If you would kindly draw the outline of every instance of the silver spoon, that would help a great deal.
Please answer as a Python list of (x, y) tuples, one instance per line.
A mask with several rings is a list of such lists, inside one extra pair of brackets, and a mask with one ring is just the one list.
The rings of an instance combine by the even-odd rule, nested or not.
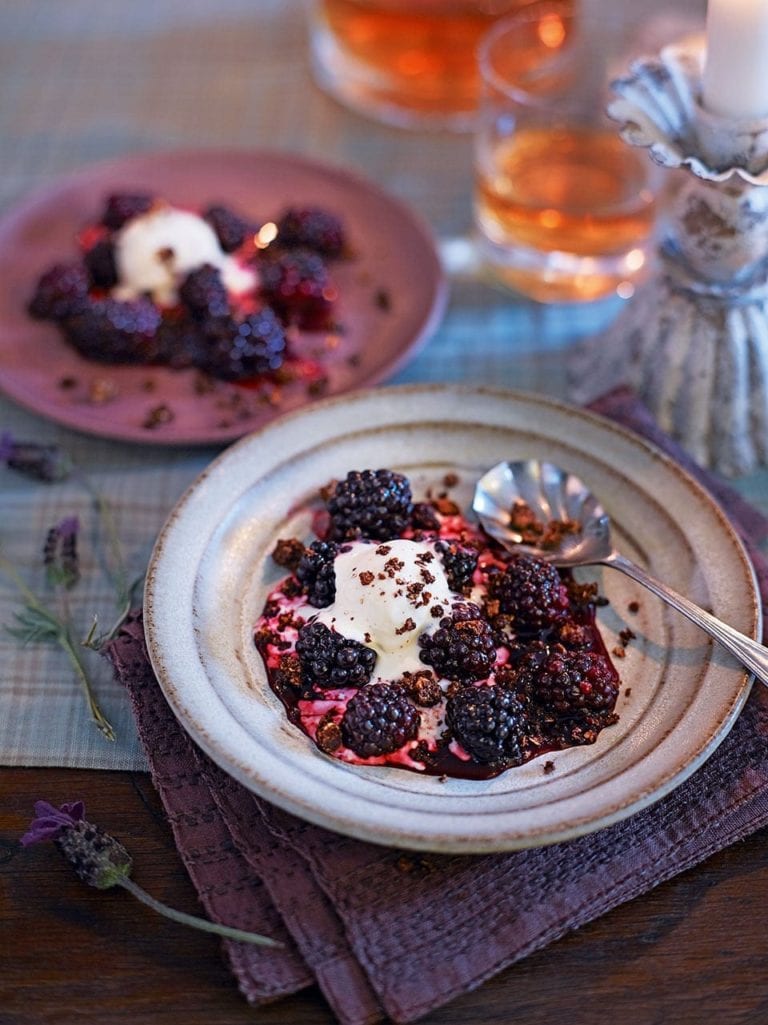
[[(614, 567), (644, 586), (693, 622), (717, 641), (763, 683), (768, 684), (768, 649), (728, 625), (646, 573), (642, 568), (618, 552), (610, 541), (610, 519), (597, 500), (580, 479), (553, 464), (536, 460), (501, 462), (491, 469), (477, 482), (473, 502), (473, 509), (485, 531), (509, 550), (524, 550), (560, 567), (599, 565)], [(545, 523), (551, 520), (575, 521), (581, 526), (574, 533), (564, 533), (555, 547), (540, 548), (530, 544), (521, 545), (522, 535), (511, 527), (511, 509), (517, 499), (526, 503), (538, 519)]]

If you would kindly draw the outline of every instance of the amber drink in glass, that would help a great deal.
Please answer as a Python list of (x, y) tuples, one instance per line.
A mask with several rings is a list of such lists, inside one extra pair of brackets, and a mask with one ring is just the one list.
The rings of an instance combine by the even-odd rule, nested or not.
[(405, 127), (468, 130), (474, 126), (480, 83), (476, 52), (480, 39), (498, 19), (527, 5), (532, 0), (313, 0), (310, 7), (310, 34), (314, 72), (319, 83), (350, 106), (379, 119)]
[(494, 26), (478, 50), (484, 90), (476, 142), (475, 216), (481, 252), (494, 275), (521, 293), (544, 302), (593, 300), (615, 292), (627, 298), (648, 268), (656, 219), (659, 172), (646, 153), (624, 144), (603, 111), (607, 101), (606, 38), (579, 21), (571, 3), (543, 0)]

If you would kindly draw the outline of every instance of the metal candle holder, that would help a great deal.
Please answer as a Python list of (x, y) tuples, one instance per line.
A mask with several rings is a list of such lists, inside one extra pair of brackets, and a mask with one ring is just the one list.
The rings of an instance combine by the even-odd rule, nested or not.
[(652, 159), (666, 167), (683, 169), (666, 208), (657, 275), (641, 288), (609, 330), (575, 351), (569, 367), (572, 397), (582, 402), (619, 383), (632, 385), (649, 407), (662, 427), (678, 440), (698, 462), (731, 477), (768, 465), (768, 124), (768, 120), (737, 123), (707, 112), (700, 103), (704, 43), (691, 39), (631, 64), (628, 75), (611, 85), (617, 97), (607, 108), (628, 144), (649, 148)]

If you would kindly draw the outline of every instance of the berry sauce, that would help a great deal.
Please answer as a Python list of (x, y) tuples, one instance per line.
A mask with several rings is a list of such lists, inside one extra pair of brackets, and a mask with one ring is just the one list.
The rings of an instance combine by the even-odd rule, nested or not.
[[(369, 681), (361, 688), (327, 689), (311, 678), (296, 649), (299, 631), (324, 611), (309, 604), (307, 590), (292, 571), (271, 591), (254, 629), (254, 642), (263, 659), (270, 687), (282, 703), (288, 718), (327, 755), (352, 764), (393, 767), (441, 777), (483, 780), (542, 755), (573, 746), (593, 743), (602, 729), (618, 721), (614, 709), (620, 680), (596, 623), (596, 585), (577, 584), (568, 571), (559, 571), (562, 600), (548, 615), (532, 616), (536, 626), (515, 627), (514, 617), (499, 611), (500, 575), (517, 560), (457, 512), (446, 515), (435, 508), (435, 529), (427, 531), (407, 527), (399, 537), (434, 546), (435, 553), (445, 552), (450, 541), (477, 555), (477, 564), (461, 592), (455, 592), (453, 620), (449, 609), (437, 609), (438, 624), (461, 634), (461, 618), (476, 616), (475, 632), (493, 631), (496, 658), (482, 679), (451, 672), (460, 679), (447, 679), (425, 662), (415, 669), (412, 663), (399, 679), (377, 677), (375, 666)], [(351, 699), (371, 684), (391, 683), (418, 712), (418, 731), (399, 747), (363, 758), (345, 743), (345, 710)], [(500, 756), (478, 760), (462, 744), (450, 722), (451, 695), (472, 686), (514, 693), (516, 743), (505, 747), (499, 739)], [(328, 517), (318, 516), (313, 523), (322, 536)], [(590, 677), (583, 666), (599, 665), (599, 676)], [(507, 720), (499, 726), (481, 728), (508, 732), (511, 726)], [(535, 560), (548, 580), (552, 570)], [(342, 622), (332, 628), (344, 633)], [(517, 624), (526, 620), (520, 612)], [(488, 750), (482, 743), (475, 750)], [(531, 609), (525, 610), (530, 624)]]

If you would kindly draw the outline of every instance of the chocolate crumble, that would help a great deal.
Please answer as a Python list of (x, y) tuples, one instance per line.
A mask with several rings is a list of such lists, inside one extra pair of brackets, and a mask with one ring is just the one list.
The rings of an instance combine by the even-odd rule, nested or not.
[(435, 707), (442, 699), (442, 691), (439, 684), (430, 671), (426, 670), (411, 674), (407, 672), (403, 674), (403, 685), (414, 703), (422, 707)]
[(395, 574), (404, 568), (404, 562), (394, 557), (385, 562), (384, 568), (387, 574), (390, 578), (394, 578)]
[(538, 518), (530, 506), (522, 500), (517, 500), (510, 511), (510, 521), (509, 526), (520, 535), (522, 543), (536, 546), (543, 549), (554, 549), (560, 545), (564, 537), (580, 533), (582, 526), (580, 521), (567, 519), (543, 521)]
[(325, 753), (331, 753), (338, 749), (342, 743), (341, 729), (338, 723), (333, 720), (334, 709), (321, 718), (316, 731), (316, 742), (321, 751)]
[(445, 516), (452, 516), (460, 514), (460, 507), (451, 499), (440, 497), (442, 498), (435, 499), (433, 504), (438, 513)]
[(306, 549), (303, 543), (295, 538), (278, 540), (272, 553), (272, 558), (275, 563), (292, 571), (295, 571)]
[(166, 404), (162, 404), (149, 411), (142, 425), (146, 429), (155, 429), (173, 421), (175, 416), (172, 410)]

